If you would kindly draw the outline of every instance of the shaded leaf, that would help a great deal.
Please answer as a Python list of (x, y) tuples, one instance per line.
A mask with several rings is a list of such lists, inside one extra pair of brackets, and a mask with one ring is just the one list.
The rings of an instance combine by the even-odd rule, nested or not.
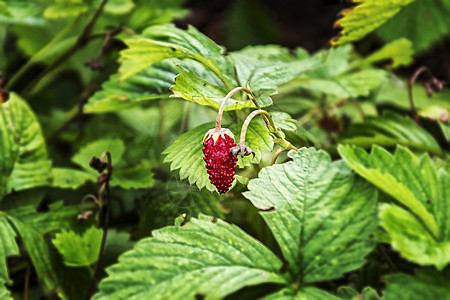
[(126, 81), (119, 81), (120, 74), (112, 75), (109, 80), (102, 83), (102, 90), (90, 97), (83, 110), (88, 113), (102, 113), (123, 110), (155, 99), (168, 98), (171, 94), (170, 88), (174, 83), (175, 78), (178, 73), (173, 61), (169, 60), (167, 61), (159, 62), (131, 76)]
[(369, 147), (374, 144), (385, 146), (389, 146), (404, 145), (419, 150), (434, 153), (441, 153), (441, 148), (432, 135), (431, 135), (424, 129), (416, 124), (413, 120), (408, 117), (403, 117), (390, 111), (385, 111), (381, 117), (375, 117), (369, 116), (364, 123), (355, 123), (350, 126), (350, 136), (339, 140), (341, 144), (352, 144), (364, 147)]
[(139, 207), (140, 216), (139, 229), (141, 235), (150, 235), (152, 230), (173, 224), (176, 217), (184, 214), (185, 222), (199, 215), (199, 213), (207, 214), (216, 218), (225, 218), (225, 211), (221, 205), (220, 200), (220, 196), (216, 193), (212, 193), (206, 189), (199, 191), (197, 187), (186, 184), (174, 178), (174, 180), (168, 182), (164, 189), (158, 190), (155, 194), (151, 194), (143, 199), (143, 203)]
[(335, 300), (342, 299), (335, 296), (323, 290), (312, 287), (305, 287), (296, 291), (290, 288), (285, 288), (279, 291), (268, 296), (263, 298), (265, 300), (307, 300), (312, 299)]
[(90, 173), (83, 171), (74, 169), (66, 168), (53, 168), (52, 170), (53, 182), (52, 186), (65, 189), (72, 189), (74, 190), (87, 183), (88, 182), (96, 182), (96, 177)]
[(37, 187), (48, 186), (51, 182), (51, 164), (47, 157), (47, 152), (42, 134), (41, 128), (35, 116), (24, 100), (11, 92), (9, 101), (0, 105), (0, 200), (4, 195), (14, 191), (19, 191)]
[(152, 186), (154, 182), (153, 176), (153, 172), (151, 170), (151, 166), (146, 162), (142, 162), (138, 165), (130, 168), (116, 169), (113, 172), (113, 176), (111, 182), (111, 186), (119, 186), (126, 189), (131, 189), (148, 188)]
[(251, 180), (248, 185), (249, 191), (243, 194), (257, 207), (264, 210), (261, 214), (273, 233), (289, 266), (290, 271), (303, 283), (307, 283), (332, 279), (341, 277), (343, 273), (359, 268), (364, 262), (364, 258), (374, 247), (375, 241), (369, 238), (376, 228), (375, 204), (376, 200), (376, 192), (364, 181), (353, 174), (343, 161), (331, 162), (327, 153), (313, 149), (304, 148), (289, 153), (294, 161), (264, 168), (257, 179)]
[(405, 274), (391, 274), (386, 277), (387, 287), (385, 293), (385, 299), (397, 299), (401, 300), (405, 299), (447, 299), (450, 292), (448, 281), (450, 278), (449, 272), (443, 272), (439, 273), (434, 270), (416, 270), (416, 276)]
[(13, 224), (25, 247), (40, 280), (43, 280), (46, 285), (50, 289), (54, 287), (54, 270), (52, 269), (51, 256), (49, 247), (44, 238), (42, 233), (37, 230), (31, 225), (27, 224), (16, 218), (8, 215), (8, 218)]
[(133, 297), (151, 299), (158, 297), (166, 299), (190, 299), (198, 295), (202, 295), (209, 299), (221, 298), (245, 286), (270, 282), (285, 283), (285, 278), (279, 274), (282, 262), (263, 245), (240, 229), (219, 219), (216, 223), (211, 222), (211, 218), (200, 214), (199, 219), (191, 219), (186, 225), (180, 226), (182, 219), (177, 219), (175, 226), (166, 227), (153, 232), (153, 237), (144, 239), (137, 243), (134, 249), (121, 256), (118, 263), (107, 270), (109, 276), (100, 283), (100, 291), (93, 299), (128, 299)]
[[(0, 213), (0, 241), (1, 239), (0, 248), (0, 296), (9, 297), (9, 293), (6, 289), (4, 285), (10, 282), (8, 275), (8, 270), (6, 264), (6, 257), (14, 255), (19, 255), (19, 249), (17, 246), (15, 239), (16, 235), (15, 231), (11, 227), (6, 217)], [(4, 295), (1, 294), (4, 293)]]
[[(114, 165), (119, 162), (125, 150), (124, 142), (120, 139), (113, 139), (110, 138), (106, 139), (100, 139), (90, 143), (82, 148), (72, 157), (72, 161), (80, 166), (86, 170), (97, 173), (89, 166), (91, 160), (93, 156), (99, 157), (106, 151), (110, 152), (113, 164)], [(106, 157), (103, 159), (106, 161)]]
[(56, 234), (54, 239), (52, 241), (55, 246), (61, 254), (63, 256), (64, 262), (67, 266), (75, 267), (88, 266), (96, 262), (99, 254), (103, 231), (94, 227), (89, 227), (81, 236), (73, 231), (68, 231), (64, 230), (61, 232)]
[(8, 211), (8, 215), (17, 219), (24, 223), (34, 227), (38, 231), (42, 234), (51, 233), (65, 229), (71, 228), (77, 220), (77, 216), (80, 212), (80, 205), (64, 206), (63, 200), (49, 205), (47, 212), (38, 212), (32, 207), (26, 206), (14, 209)]

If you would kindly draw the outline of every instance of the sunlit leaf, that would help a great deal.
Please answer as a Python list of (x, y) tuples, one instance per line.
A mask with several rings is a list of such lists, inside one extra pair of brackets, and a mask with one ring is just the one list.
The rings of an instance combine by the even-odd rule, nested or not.
[(190, 130), (177, 138), (172, 145), (167, 148), (162, 154), (166, 156), (164, 160), (165, 163), (170, 162), (170, 167), (171, 171), (178, 169), (180, 169), (180, 179), (184, 179), (187, 178), (190, 184), (196, 184), (199, 189), (206, 187), (209, 191), (214, 191), (217, 189), (209, 182), (209, 176), (207, 173), (205, 163), (203, 159), (204, 155), (202, 151), (203, 145), (203, 138), (207, 131), (215, 126), (211, 123), (206, 123)]
[(51, 185), (51, 164), (48, 158), (44, 140), (40, 126), (35, 116), (23, 99), (12, 93), (9, 101), (0, 105), (0, 200), (4, 195), (14, 191), (19, 191), (32, 188)]
[(100, 291), (93, 299), (122, 299), (139, 298), (154, 299), (158, 297), (165, 299), (190, 299), (199, 294), (212, 299), (221, 298), (243, 287), (269, 282), (285, 283), (286, 279), (278, 273), (283, 263), (262, 244), (237, 227), (220, 220), (214, 223), (209, 216), (200, 215), (198, 219), (191, 219), (186, 225), (180, 226), (182, 220), (178, 219), (175, 226), (170, 226), (154, 231), (151, 238), (144, 239), (137, 243), (133, 250), (127, 252), (119, 258), (119, 263), (107, 269), (108, 277), (100, 283)]
[(307, 283), (338, 278), (344, 273), (358, 268), (364, 264), (364, 258), (374, 247), (375, 241), (369, 237), (376, 229), (377, 224), (375, 211), (376, 193), (366, 182), (358, 177), (342, 161), (332, 162), (326, 152), (304, 148), (289, 153), (293, 161), (264, 168), (256, 179), (250, 180), (248, 187), (249, 191), (244, 194), (256, 207), (263, 210), (261, 214), (273, 233), (289, 266), (290, 271), (301, 283)]
[[(237, 165), (241, 168), (260, 162), (262, 157), (262, 151), (269, 151), (273, 150), (274, 142), (271, 135), (269, 131), (266, 127), (260, 116), (259, 116), (252, 120), (247, 129), (245, 141), (245, 145), (251, 148), (255, 152), (255, 157), (252, 155), (242, 157), (238, 154), (238, 160)], [(240, 139), (240, 131), (242, 127), (242, 122), (237, 124), (233, 124), (230, 128), (235, 133), (236, 145)]]
[(163, 26), (154, 26), (149, 28), (139, 37), (124, 41), (129, 48), (121, 52), (121, 58), (122, 64), (120, 70), (121, 75), (120, 80), (124, 80), (130, 76), (137, 73), (158, 62), (170, 58), (177, 58), (181, 59), (186, 58), (192, 59), (201, 63), (223, 79), (227, 81), (223, 74), (233, 74), (233, 69), (229, 59), (222, 55), (224, 50), (192, 26), (186, 31), (179, 29), (172, 25), (167, 25)]
[(94, 263), (98, 258), (103, 231), (95, 227), (91, 227), (81, 235), (79, 235), (72, 231), (67, 231), (63, 230), (61, 233), (57, 233), (55, 237), (52, 241), (55, 246), (63, 257), (65, 265), (73, 267), (88, 266)]
[(450, 177), (443, 169), (437, 171), (428, 155), (417, 157), (406, 148), (399, 146), (393, 155), (378, 146), (373, 147), (370, 155), (360, 148), (353, 148), (349, 146), (340, 146), (338, 150), (343, 159), (354, 171), (401, 203), (402, 207), (391, 204), (386, 204), (380, 208), (381, 225), (389, 234), (393, 248), (400, 252), (402, 256), (420, 265), (435, 265), (440, 270), (450, 262), (449, 250), (450, 244), (450, 208), (448, 195), (450, 194)]
[(445, 36), (448, 36), (450, 28), (450, 21), (448, 17), (450, 13), (450, 7), (447, 0), (422, 0), (415, 1), (406, 7), (397, 15), (377, 30), (378, 35), (387, 42), (389, 42), (402, 37), (406, 38), (412, 42), (415, 51), (424, 51)]
[(343, 17), (337, 21), (334, 26), (343, 28), (340, 35), (331, 42), (333, 45), (337, 45), (360, 40), (369, 33), (376, 29), (398, 13), (399, 13), (402, 8), (414, 1), (412, 0), (399, 0), (395, 1), (387, 0), (357, 0), (353, 2), (360, 3), (354, 7), (343, 10), (340, 14)]
[(377, 62), (388, 60), (392, 60), (391, 68), (395, 68), (401, 66), (408, 66), (413, 60), (413, 56), (412, 43), (408, 40), (404, 38), (400, 38), (400, 39), (393, 41), (360, 61), (355, 63), (355, 65), (360, 66), (371, 64)]

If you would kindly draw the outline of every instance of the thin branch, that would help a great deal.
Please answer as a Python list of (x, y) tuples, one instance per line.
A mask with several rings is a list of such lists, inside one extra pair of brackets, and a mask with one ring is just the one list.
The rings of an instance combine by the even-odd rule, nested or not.
[(27, 264), (25, 277), (24, 290), (24, 300), (28, 300), (29, 298), (30, 283), (31, 271), (31, 263), (27, 258)]
[(108, 0), (103, 0), (93, 17), (90, 21), (86, 26), (74, 45), (65, 52), (55, 61), (32, 80), (25, 88), (21, 94), (26, 94), (30, 92), (33, 87), (36, 86), (39, 81), (53, 70), (56, 68), (69, 58), (77, 51), (85, 46), (92, 38), (91, 36), (92, 30), (102, 11)]
[[(106, 154), (107, 160), (107, 164), (106, 168), (107, 172), (100, 174), (99, 178), (99, 182), (101, 186), (99, 190), (99, 195), (98, 199), (100, 200), (99, 220), (104, 216), (103, 225), (103, 233), (100, 247), (99, 251), (98, 258), (94, 266), (94, 269), (92, 277), (91, 285), (89, 290), (88, 299), (92, 297), (95, 292), (96, 284), (96, 279), (98, 275), (104, 251), (106, 244), (110, 215), (111, 200), (110, 197), (110, 181), (112, 178), (113, 167), (112, 164), (112, 160), (110, 152), (106, 151), (100, 158), (100, 162), (103, 162), (102, 159)], [(105, 191), (105, 196), (106, 204), (101, 200), (102, 192)]]

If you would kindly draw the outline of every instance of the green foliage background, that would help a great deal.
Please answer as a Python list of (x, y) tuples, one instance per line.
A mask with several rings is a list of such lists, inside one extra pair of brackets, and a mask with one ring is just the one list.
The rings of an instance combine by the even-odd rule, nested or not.
[[(315, 4), (341, 13), (334, 20), (337, 31), (327, 26), (326, 45), (315, 36), (308, 42), (322, 46), (312, 49), (297, 43), (295, 47), (283, 40), (293, 32), (274, 19), (268, 5), (249, 0), (228, 1), (219, 33), (191, 25), (202, 18), (198, 8), (215, 11), (214, 3), (196, 5), (179, 0), (48, 0), (30, 1), (0, 0), (0, 263), (0, 299), (283, 299), (449, 299), (450, 226), (449, 127), (450, 91), (428, 70), (414, 80), (410, 79), (427, 55), (448, 42), (450, 4), (449, 0), (362, 0), (352, 4)], [(228, 92), (237, 86), (248, 87), (252, 93), (237, 92), (226, 104), (222, 124), (233, 132), (238, 143), (245, 118), (257, 108), (268, 111), (272, 126), (258, 115), (248, 127), (245, 143), (256, 155), (238, 158), (235, 180), (229, 192), (221, 196), (209, 181), (201, 149), (205, 133), (215, 125), (217, 112)], [(112, 156), (108, 168), (99, 172), (93, 169), (92, 157), (106, 160), (105, 150)], [(303, 25), (310, 31), (318, 30), (320, 23)]]

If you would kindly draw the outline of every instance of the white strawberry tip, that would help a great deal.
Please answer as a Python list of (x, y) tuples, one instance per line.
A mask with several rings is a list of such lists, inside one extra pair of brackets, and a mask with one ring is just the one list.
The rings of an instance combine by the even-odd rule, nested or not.
[(234, 140), (234, 135), (230, 130), (226, 128), (222, 128), (218, 130), (214, 129), (210, 129), (205, 135), (203, 139), (203, 141), (207, 140), (212, 137), (215, 144), (219, 137), (225, 138), (224, 135), (227, 135)]

